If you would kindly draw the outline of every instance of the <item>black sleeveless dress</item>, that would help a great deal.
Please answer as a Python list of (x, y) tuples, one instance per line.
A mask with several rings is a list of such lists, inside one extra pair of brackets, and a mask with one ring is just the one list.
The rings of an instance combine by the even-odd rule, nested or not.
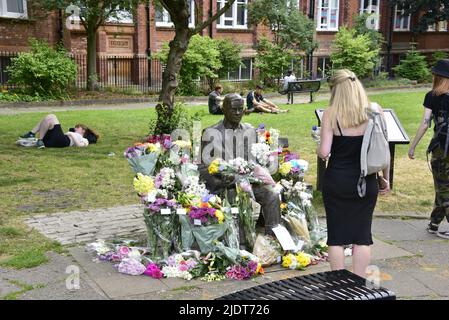
[(366, 177), (366, 187), (367, 189), (365, 198), (360, 198), (357, 191), (357, 185), (360, 175), (360, 155), (363, 138), (363, 136), (334, 136), (331, 151), (331, 155), (328, 166), (325, 172), (323, 183), (323, 198), (326, 214), (328, 237), (327, 244), (330, 246), (340, 246), (352, 244), (359, 245), (373, 245), (371, 230), (373, 212), (376, 205), (378, 193), (378, 185), (375, 174)]

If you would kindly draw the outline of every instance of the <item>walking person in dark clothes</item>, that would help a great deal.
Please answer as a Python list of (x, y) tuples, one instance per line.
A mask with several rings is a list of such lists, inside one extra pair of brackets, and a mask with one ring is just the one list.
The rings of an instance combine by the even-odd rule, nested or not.
[(330, 80), (331, 94), (330, 106), (323, 114), (321, 133), (321, 143), (317, 151), (319, 157), (325, 160), (329, 159), (329, 163), (325, 172), (323, 188), (323, 198), (326, 214), (328, 237), (327, 241), (330, 265), (332, 270), (345, 269), (345, 261), (344, 246), (353, 245), (353, 273), (365, 278), (371, 257), (371, 247), (373, 243), (371, 229), (373, 212), (376, 205), (380, 184), (381, 190), (385, 193), (389, 191), (389, 168), (383, 171), (383, 176), (378, 183), (375, 173), (366, 177), (366, 194), (363, 198), (359, 196), (357, 186), (361, 172), (361, 151), (364, 134), (367, 128), (369, 118), (367, 113), (372, 107), (364, 88), (354, 73), (348, 70), (337, 70)]
[(445, 217), (449, 222), (449, 153), (448, 155), (449, 146), (449, 60), (445, 59), (438, 62), (432, 70), (433, 74), (433, 89), (426, 94), (424, 101), (424, 113), (422, 121), (415, 137), (410, 147), (408, 154), (410, 159), (415, 159), (415, 149), (430, 126), (433, 118), (435, 124), (434, 135), (428, 147), (427, 154), (431, 153), (431, 167), (434, 180), (435, 196), (434, 208), (430, 217), (430, 222), (427, 228), (429, 233), (436, 234), (441, 238), (445, 239), (449, 239), (449, 230), (445, 231), (439, 232), (439, 226)]

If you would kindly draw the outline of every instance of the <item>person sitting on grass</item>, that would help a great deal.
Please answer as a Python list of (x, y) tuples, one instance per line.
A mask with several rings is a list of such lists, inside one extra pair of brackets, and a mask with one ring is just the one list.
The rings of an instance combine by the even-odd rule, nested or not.
[(96, 143), (100, 136), (93, 130), (82, 124), (78, 124), (68, 132), (64, 134), (59, 121), (55, 114), (49, 114), (42, 119), (32, 130), (19, 137), (23, 139), (35, 138), (37, 133), (39, 138), (36, 145), (39, 149), (47, 147), (48, 148), (61, 148), (74, 146), (81, 147), (87, 147), (89, 144)]
[(224, 97), (222, 97), (223, 89), (221, 85), (216, 85), (214, 91), (212, 91), (209, 95), (208, 101), (209, 113), (215, 115), (223, 115), (222, 106), (222, 104)]
[(246, 113), (250, 113), (255, 111), (258, 112), (271, 113), (275, 113), (275, 114), (288, 112), (290, 110), (282, 110), (276, 105), (267, 99), (262, 96), (262, 92), (263, 88), (261, 85), (257, 85), (255, 90), (248, 93), (247, 98), (247, 108)]

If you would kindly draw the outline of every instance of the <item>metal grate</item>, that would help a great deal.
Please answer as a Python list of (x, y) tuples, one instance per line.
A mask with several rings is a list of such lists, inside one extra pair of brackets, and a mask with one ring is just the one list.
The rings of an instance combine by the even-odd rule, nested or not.
[(383, 288), (371, 288), (366, 285), (366, 280), (346, 270), (340, 270), (313, 274), (278, 281), (253, 287), (218, 298), (217, 300), (396, 300), (395, 293)]

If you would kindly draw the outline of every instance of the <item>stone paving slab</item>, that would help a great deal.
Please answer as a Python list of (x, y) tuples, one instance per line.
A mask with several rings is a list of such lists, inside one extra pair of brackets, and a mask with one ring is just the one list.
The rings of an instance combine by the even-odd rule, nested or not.
[[(131, 298), (140, 299), (213, 299), (223, 295), (265, 283), (318, 272), (329, 271), (329, 264), (325, 262), (310, 267), (305, 271), (298, 271), (286, 269), (277, 265), (266, 269), (266, 274), (249, 281), (235, 281), (229, 280), (213, 283), (208, 283), (197, 280), (188, 281), (180, 279), (154, 279), (143, 276), (129, 276), (118, 273), (113, 267), (111, 263), (94, 261), (95, 259), (82, 247), (74, 247), (69, 249), (76, 262), (110, 299), (127, 299)], [(412, 256), (413, 254), (402, 249), (375, 239), (375, 243), (373, 249), (373, 261), (379, 260), (384, 261), (395, 258)], [(347, 257), (347, 265), (351, 265), (351, 257)]]
[(142, 205), (132, 205), (102, 209), (91, 210), (83, 212), (81, 211), (76, 211), (68, 213), (57, 213), (49, 215), (39, 215), (26, 219), (25, 223), (49, 238), (57, 241), (64, 245), (78, 243), (83, 243), (100, 239), (109, 239), (131, 235), (135, 236), (145, 234), (145, 225), (142, 217), (143, 209)]

